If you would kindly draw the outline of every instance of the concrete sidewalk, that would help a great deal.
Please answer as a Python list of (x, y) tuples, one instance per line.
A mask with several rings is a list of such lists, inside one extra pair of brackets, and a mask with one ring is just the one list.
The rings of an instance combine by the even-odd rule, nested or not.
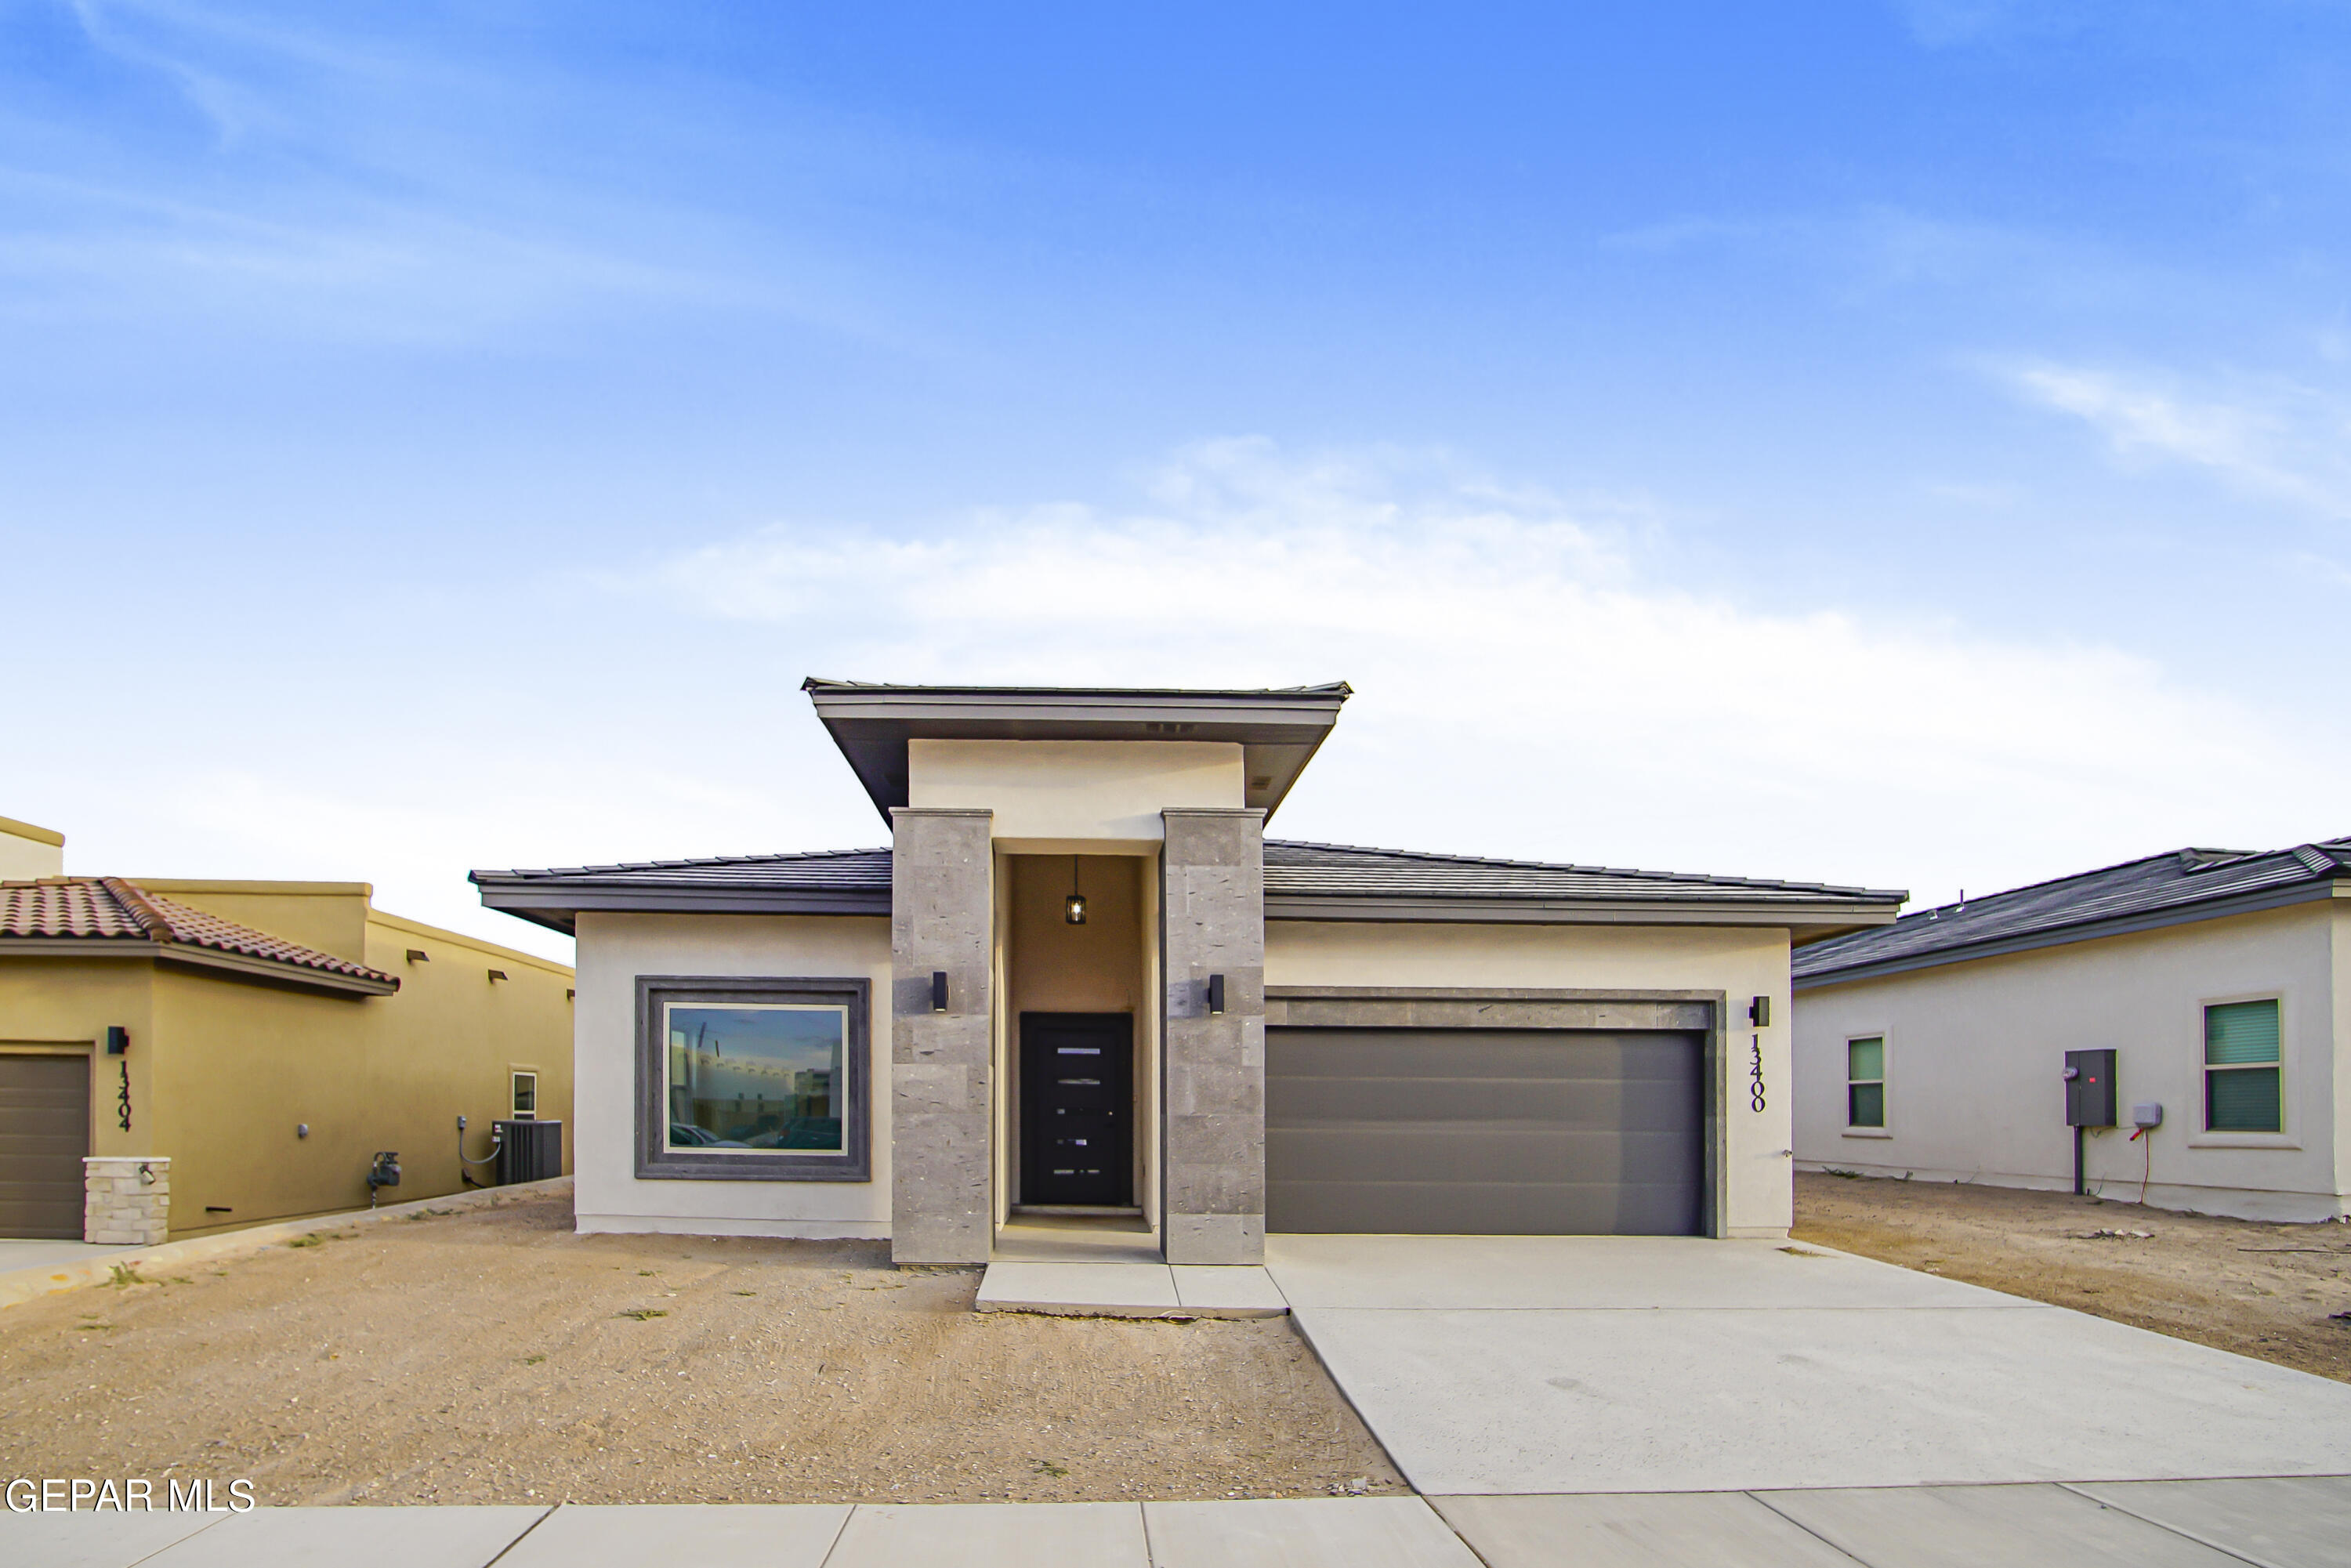
[(1061, 1563), (1092, 1568), (1977, 1568), (1990, 1563), (2092, 1568), (2341, 1568), (2351, 1560), (2351, 1477), (2136, 1483), (1486, 1497), (1374, 1499), (1002, 1505), (729, 1505), (281, 1509), (235, 1515), (0, 1514), (0, 1561), (37, 1568), (238, 1568), (257, 1563), (329, 1563), (340, 1568), (639, 1568), (649, 1563), (691, 1563), (697, 1568), (1020, 1568)]
[(1060, 1563), (1091, 1568), (1479, 1568), (1478, 1559), (1435, 1511), (1416, 1497), (1182, 1502), (964, 1505), (744, 1505), (263, 1509), (241, 1515), (0, 1514), (0, 1562), (34, 1568), (247, 1568), (255, 1564), (330, 1563), (337, 1568), (644, 1568), (647, 1563), (682, 1563), (696, 1568), (1024, 1568)]

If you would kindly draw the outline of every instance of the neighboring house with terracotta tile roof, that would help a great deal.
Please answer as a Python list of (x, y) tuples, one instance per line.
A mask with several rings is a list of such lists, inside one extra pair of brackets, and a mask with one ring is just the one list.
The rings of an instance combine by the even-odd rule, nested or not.
[[(84, 1156), (168, 1159), (169, 1230), (173, 1237), (367, 1205), (374, 1155), (396, 1150), (403, 1179), (386, 1200), (436, 1196), (460, 1187), (458, 1116), (470, 1119), (464, 1153), (483, 1159), (496, 1119), (569, 1120), (569, 968), (374, 909), (369, 884), (47, 875), (0, 881), (0, 1237), (81, 1237)], [(476, 1181), (495, 1180), (493, 1165), (465, 1167)]]
[(1876, 1175), (2063, 1190), (2074, 1184), (2074, 1138), (2065, 1116), (2068, 1051), (2112, 1051), (2116, 1127), (2085, 1131), (2081, 1141), (2084, 1186), (2105, 1197), (2252, 1218), (2323, 1221), (2351, 1212), (2351, 839), (2336, 838), (2268, 852), (2180, 849), (1906, 915), (1896, 923), (1802, 948), (1793, 965), (1797, 1103), (1794, 1148), (1802, 1165)]

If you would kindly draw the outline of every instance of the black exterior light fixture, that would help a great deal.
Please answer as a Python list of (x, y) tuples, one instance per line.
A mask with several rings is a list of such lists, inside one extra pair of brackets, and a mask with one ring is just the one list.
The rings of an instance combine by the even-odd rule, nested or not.
[(1080, 880), (1080, 856), (1072, 854), (1072, 890), (1065, 900), (1065, 922), (1073, 925), (1085, 925), (1087, 916), (1087, 906)]
[(949, 1008), (948, 977), (946, 971), (934, 971), (931, 976), (930, 995), (932, 1012), (936, 1013), (946, 1013)]
[(1207, 978), (1206, 1000), (1208, 1013), (1212, 1016), (1220, 1016), (1225, 1012), (1226, 992), (1226, 977), (1222, 974), (1213, 974)]

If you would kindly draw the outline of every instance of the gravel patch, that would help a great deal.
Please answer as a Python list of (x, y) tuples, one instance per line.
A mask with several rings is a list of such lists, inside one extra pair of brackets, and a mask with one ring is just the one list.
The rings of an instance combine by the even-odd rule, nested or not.
[(573, 1235), (567, 1197), (487, 1210), (414, 1218), (23, 1304), (0, 1314), (0, 1474), (252, 1478), (264, 1504), (1092, 1500), (1400, 1493), (1409, 1490), (1285, 1319), (1171, 1322), (973, 1313), (978, 1270), (895, 1270), (883, 1243)]

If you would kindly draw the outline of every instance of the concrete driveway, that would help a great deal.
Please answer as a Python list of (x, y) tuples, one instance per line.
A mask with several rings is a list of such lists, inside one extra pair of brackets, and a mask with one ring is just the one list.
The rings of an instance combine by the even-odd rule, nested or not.
[(1268, 1269), (1327, 1368), (1418, 1491), (1427, 1495), (1701, 1492), (2339, 1475), (2351, 1472), (2351, 1386), (2074, 1312), (1802, 1244), (1637, 1238), (1284, 1237), (1268, 1239)]

